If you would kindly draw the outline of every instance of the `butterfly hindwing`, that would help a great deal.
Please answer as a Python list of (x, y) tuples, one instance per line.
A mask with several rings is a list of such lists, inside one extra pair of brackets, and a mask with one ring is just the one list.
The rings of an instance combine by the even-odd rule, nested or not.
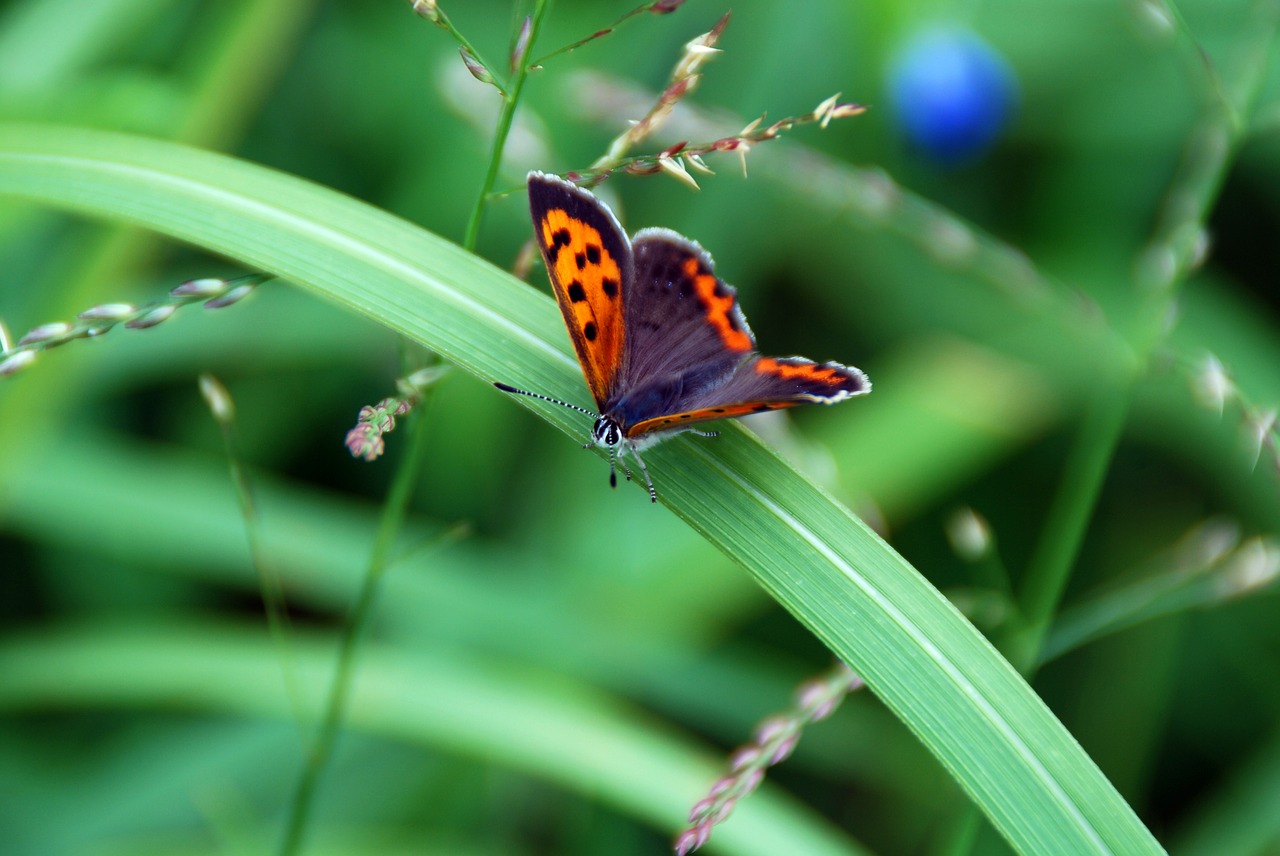
[(735, 290), (716, 276), (710, 256), (695, 243), (667, 229), (644, 229), (631, 241), (636, 275), (627, 306), (627, 356), (619, 389), (625, 395), (611, 403), (627, 437), (636, 438), (704, 421), (725, 419), (808, 403), (833, 403), (870, 390), (863, 372), (834, 363), (818, 364), (803, 358), (766, 358), (755, 354), (755, 340), (737, 301)]
[(639, 231), (632, 242), (635, 276), (626, 307), (627, 350), (622, 387), (632, 390), (654, 381), (673, 378), (693, 372), (703, 376), (728, 374), (755, 346), (753, 335), (737, 303), (736, 292), (716, 276), (711, 258), (699, 245), (669, 230), (652, 228)]
[(619, 382), (627, 339), (625, 310), (628, 298), (627, 291), (634, 277), (631, 245), (612, 213), (591, 194), (558, 177), (533, 171), (528, 178), (529, 199), (535, 234), (553, 289), (588, 384), (599, 408), (603, 408)]
[(861, 370), (831, 362), (819, 364), (801, 357), (778, 358), (754, 356), (738, 365), (727, 381), (681, 402), (678, 412), (662, 414), (628, 425), (625, 436), (635, 439), (659, 432), (677, 430), (694, 423), (731, 418), (804, 404), (832, 404), (853, 396), (870, 392), (870, 381)]

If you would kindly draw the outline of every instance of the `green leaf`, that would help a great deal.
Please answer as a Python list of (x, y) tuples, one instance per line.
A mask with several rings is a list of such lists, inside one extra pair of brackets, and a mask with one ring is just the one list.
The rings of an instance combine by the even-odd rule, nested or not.
[[(541, 777), (621, 808), (659, 827), (676, 828), (704, 786), (716, 776), (718, 764), (696, 743), (672, 734), (623, 703), (558, 676), (452, 652), (403, 651), (372, 644), (364, 650), (347, 725), (353, 729), (481, 759)], [(0, 709), (57, 704), (119, 708), (181, 705), (194, 710), (275, 719), (288, 719), (292, 710), (281, 680), (279, 653), (266, 633), (230, 624), (193, 624), (177, 629), (167, 622), (158, 625), (60, 627), (31, 635), (13, 635), (0, 644), (0, 666), (7, 677), (0, 689)], [(793, 851), (818, 856), (858, 856), (866, 851), (777, 789), (765, 788), (735, 822), (716, 832), (717, 843), (727, 852), (760, 856)], [(290, 644), (290, 663), (307, 695), (318, 704), (330, 679), (333, 651), (327, 640), (300, 633)]]
[[(679, 437), (645, 454), (664, 504), (734, 559), (846, 662), (940, 760), (1014, 847), (1022, 853), (1156, 853), (1162, 850), (1099, 770), (1024, 681), (929, 583), (856, 517), (795, 471), (746, 431), (734, 426), (712, 444)], [(0, 192), (154, 229), (275, 274), (369, 317), (443, 355), (471, 373), (569, 400), (583, 400), (583, 383), (552, 300), (440, 237), (336, 192), (234, 159), (152, 140), (62, 127), (0, 126)], [(541, 402), (520, 400), (578, 439), (586, 432), (580, 415)], [(875, 406), (873, 396), (848, 407)]]

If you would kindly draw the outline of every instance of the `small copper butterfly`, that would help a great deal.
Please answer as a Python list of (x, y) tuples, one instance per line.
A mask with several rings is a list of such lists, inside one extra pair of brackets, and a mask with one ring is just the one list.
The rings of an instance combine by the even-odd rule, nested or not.
[[(736, 291), (715, 275), (711, 257), (696, 243), (668, 229), (646, 228), (629, 240), (609, 208), (590, 193), (561, 178), (535, 171), (528, 175), (528, 191), (535, 234), (556, 297), (598, 412), (496, 382), (498, 389), (550, 401), (596, 417), (589, 444), (609, 450), (612, 484), (616, 487), (619, 463), (630, 480), (631, 474), (619, 454), (630, 451), (644, 475), (651, 501), (658, 499), (639, 450), (698, 423), (806, 404), (831, 404), (871, 391), (871, 383), (861, 370), (831, 362), (819, 364), (801, 357), (767, 358), (756, 353), (754, 337), (736, 300)], [(693, 431), (706, 437), (716, 432)]]

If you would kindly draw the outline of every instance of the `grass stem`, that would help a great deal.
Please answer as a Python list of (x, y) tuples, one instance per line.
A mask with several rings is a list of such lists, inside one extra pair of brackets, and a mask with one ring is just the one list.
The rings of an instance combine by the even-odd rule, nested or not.
[(1059, 604), (1068, 579), (1076, 564), (1103, 485), (1122, 434), (1129, 406), (1129, 386), (1102, 387), (1087, 408), (1069, 456), (1061, 483), (1050, 507), (1047, 521), (1030, 563), (1019, 597), (1024, 622), (1005, 649), (1013, 664), (1025, 674), (1031, 670)]
[(369, 561), (359, 594), (342, 637), (334, 679), (330, 686), (321, 722), (292, 799), (284, 838), (278, 852), (283, 856), (292, 856), (299, 853), (314, 802), (314, 795), (319, 779), (331, 756), (355, 675), (355, 663), (360, 640), (369, 621), (383, 574), (391, 559), (393, 546), (407, 516), (409, 503), (425, 457), (428, 421), (422, 404), (413, 416), (407, 455), (397, 468), (389, 494), (383, 508)]
[[(408, 506), (425, 452), (426, 420), (420, 411), (413, 424), (408, 454), (398, 467), (382, 513), (375, 542), (361, 589), (342, 639), (334, 679), (330, 687), (319, 729), (294, 793), (284, 836), (279, 852), (283, 856), (294, 856), (299, 853), (313, 806), (316, 787), (332, 753), (355, 675), (355, 662), (360, 640), (370, 617), (383, 573), (391, 557), (391, 549), (407, 515)], [(497, 175), (529, 68), (523, 61), (516, 69), (510, 86), (502, 89), (503, 99), (491, 151), (489, 166), (466, 229), (463, 245), (469, 252), (475, 249), (485, 208)], [(538, 0), (532, 13), (528, 45), (534, 45), (549, 0)]]
[[(495, 131), (488, 168), (467, 225), (462, 246), (469, 251), (474, 251), (485, 211), (500, 167), (506, 142), (530, 67), (529, 62), (521, 62), (508, 86), (504, 90), (502, 105)], [(531, 18), (527, 51), (531, 51), (537, 37), (549, 0), (537, 0)]]

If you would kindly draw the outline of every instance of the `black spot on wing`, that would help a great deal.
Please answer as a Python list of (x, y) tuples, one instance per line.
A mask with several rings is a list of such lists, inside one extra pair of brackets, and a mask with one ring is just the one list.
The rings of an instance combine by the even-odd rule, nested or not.
[(599, 264), (601, 260), (601, 247), (593, 244), (588, 246), (586, 249), (586, 259), (593, 265)]
[(562, 228), (553, 233), (552, 242), (550, 249), (553, 256), (557, 256), (560, 250), (571, 243), (571, 236), (568, 229)]
[(598, 332), (597, 328), (594, 322), (588, 321), (583, 329), (583, 334), (588, 341), (593, 341), (597, 338)]
[(602, 288), (607, 297), (611, 298), (611, 299), (616, 297), (619, 291), (620, 286), (616, 280), (605, 278), (602, 282)]
[(585, 290), (580, 282), (574, 281), (568, 287), (567, 292), (570, 300), (575, 303), (582, 302), (586, 300)]

